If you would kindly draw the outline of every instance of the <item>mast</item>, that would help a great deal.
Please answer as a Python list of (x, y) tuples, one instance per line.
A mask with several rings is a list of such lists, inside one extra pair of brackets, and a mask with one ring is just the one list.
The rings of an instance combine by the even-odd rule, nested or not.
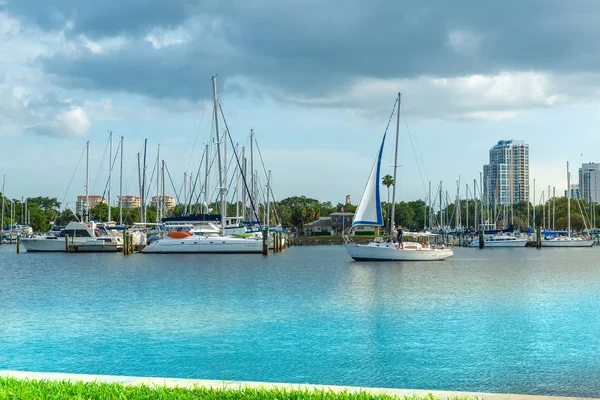
[(465, 185), (466, 186), (465, 190), (466, 210), (466, 214), (465, 229), (466, 231), (469, 227), (469, 187), (467, 182)]
[(226, 211), (225, 209), (226, 205), (225, 192), (224, 194), (225, 189), (223, 181), (223, 169), (221, 155), (221, 146), (218, 121), (218, 104), (217, 95), (216, 76), (212, 76), (212, 80), (213, 92), (214, 110), (215, 124), (215, 128), (217, 143), (218, 166), (219, 172), (219, 186), (220, 190), (221, 210), (221, 236), (225, 236), (225, 231)]
[(550, 204), (551, 196), (550, 185), (548, 185), (548, 189), (547, 194), (548, 192), (547, 209), (548, 209), (547, 214), (548, 218), (547, 219), (547, 227), (549, 230), (551, 225), (550, 222), (550, 215), (551, 217), (550, 208)]
[(487, 190), (485, 193), (484, 190), (483, 179), (483, 175), (481, 171), (480, 174), (480, 184), (479, 188), (480, 198), (480, 224), (484, 224), (484, 201), (483, 203), (484, 197), (484, 193), (487, 194)]
[(143, 207), (142, 205), (143, 193), (141, 169), (141, 159), (139, 151), (137, 154), (138, 174), (138, 184), (140, 196), (140, 223), (143, 223)]
[[(204, 214), (208, 214), (208, 196), (209, 174), (209, 146), (208, 143), (205, 147), (205, 173), (204, 194)], [(190, 202), (191, 204), (191, 199)]]
[[(4, 218), (5, 198), (5, 185), (6, 175), (3, 175), (2, 194), (2, 206), (0, 224), (0, 232), (3, 233), (4, 231)], [(1, 236), (0, 239), (0, 243), (1, 245), (2, 238)]]
[(183, 215), (187, 215), (187, 172), (184, 172), (183, 185), (183, 197), (184, 201), (183, 210)]
[(161, 206), (160, 203), (160, 149), (160, 144), (158, 144), (157, 152), (156, 167), (156, 178), (157, 182), (156, 183), (156, 221), (158, 224), (160, 217)]
[(476, 179), (474, 179), (473, 191), (474, 209), (474, 231), (477, 231), (477, 199), (476, 195), (477, 189)]
[(162, 160), (161, 181), (162, 192), (161, 194), (162, 198), (161, 207), (161, 216), (164, 217), (165, 215), (166, 206), (165, 191), (165, 179), (164, 181), (165, 175), (164, 176), (165, 170), (165, 162), (166, 161)]
[(112, 220), (111, 211), (111, 202), (112, 180), (112, 136), (113, 132), (108, 130), (109, 134), (109, 172), (108, 193), (108, 213), (107, 222), (110, 222)]
[(537, 204), (536, 197), (536, 180), (534, 177), (533, 182), (533, 225), (534, 229), (536, 225), (536, 208)]
[(390, 229), (390, 239), (393, 239), (393, 233), (395, 225), (395, 202), (397, 171), (398, 152), (399, 132), (400, 115), (401, 105), (401, 93), (398, 93), (398, 105), (396, 127), (395, 155), (393, 169), (393, 179), (392, 204), (391, 220)]
[(439, 206), (438, 204), (439, 210), (439, 216), (440, 214), (439, 224), (440, 232), (443, 228), (443, 219), (442, 200), (442, 181), (440, 181), (439, 192)]
[(86, 182), (85, 186), (86, 206), (86, 214), (85, 223), (89, 222), (89, 157), (90, 141), (87, 141), (86, 146)]
[(120, 183), (119, 196), (120, 200), (119, 215), (119, 224), (123, 226), (123, 193), (122, 195), (123, 187), (123, 136), (121, 136), (120, 151)]
[(270, 226), (270, 190), (271, 174), (271, 170), (269, 170), (267, 184), (267, 192), (266, 197), (267, 195), (266, 203), (267, 201), (266, 213), (266, 217), (265, 219), (267, 228), (271, 227)]
[(569, 163), (567, 160), (567, 219), (568, 225), (567, 229), (568, 237), (572, 236), (571, 235), (571, 224), (570, 205), (571, 191), (570, 182)]
[[(243, 184), (246, 185), (247, 169), (247, 160), (245, 156), (245, 147), (243, 147), (242, 150), (242, 176), (244, 180)], [(245, 220), (246, 216), (246, 205), (247, 201), (246, 196), (247, 191), (246, 190), (242, 190), (242, 204), (241, 202), (242, 208), (242, 221)]]
[[(250, 131), (250, 162), (251, 180), (251, 184), (250, 199), (251, 207), (253, 208), (256, 203), (255, 192), (255, 187), (254, 164), (253, 147), (254, 141), (254, 133), (252, 128)], [(252, 221), (254, 213), (252, 211), (251, 216), (251, 221)]]
[[(240, 168), (236, 168), (235, 170), (236, 178), (236, 185), (235, 189), (236, 199), (235, 197), (236, 205), (236, 217), (240, 217), (240, 192), (239, 188), (240, 184), (240, 179), (241, 173)], [(235, 156), (239, 150), (239, 144), (236, 144), (236, 150), (234, 154)]]
[(144, 142), (143, 164), (142, 175), (142, 189), (141, 204), (142, 210), (141, 215), (142, 223), (146, 223), (146, 206), (145, 208), (146, 198), (145, 194), (146, 190), (146, 170), (147, 166), (146, 162), (147, 150), (147, 139), (145, 139)]
[(553, 209), (552, 218), (552, 229), (555, 230), (555, 210), (556, 198), (556, 194), (555, 187), (553, 187), (553, 200), (552, 205)]
[(430, 230), (431, 228), (431, 223), (432, 207), (431, 188), (431, 181), (429, 181), (429, 190), (428, 199), (429, 205), (428, 222), (428, 226)]

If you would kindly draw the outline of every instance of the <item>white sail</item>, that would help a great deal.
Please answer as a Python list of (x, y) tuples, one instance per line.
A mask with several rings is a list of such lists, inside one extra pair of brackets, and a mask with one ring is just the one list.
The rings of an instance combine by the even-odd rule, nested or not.
[(383, 138), (377, 157), (373, 166), (362, 197), (355, 213), (355, 217), (351, 227), (362, 225), (375, 226), (384, 226), (381, 207), (380, 196), (380, 166), (386, 135), (385, 133)]

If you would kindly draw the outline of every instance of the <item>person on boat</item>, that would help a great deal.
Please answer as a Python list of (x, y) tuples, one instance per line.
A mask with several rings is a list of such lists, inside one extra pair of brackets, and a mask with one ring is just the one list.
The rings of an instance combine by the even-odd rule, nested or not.
[(401, 228), (402, 227), (400, 227), (397, 232), (397, 236), (398, 248), (403, 248), (403, 242), (402, 244), (403, 236), (403, 232)]

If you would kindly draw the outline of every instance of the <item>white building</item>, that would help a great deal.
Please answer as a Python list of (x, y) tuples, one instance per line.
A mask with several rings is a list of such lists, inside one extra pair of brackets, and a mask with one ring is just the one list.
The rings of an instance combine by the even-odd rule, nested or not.
[[(571, 184), (570, 187), (570, 192), (569, 194), (572, 199), (581, 199), (581, 197), (580, 186), (577, 184)], [(568, 190), (564, 190), (564, 196), (565, 198), (568, 194)]]
[(489, 150), (489, 164), (484, 166), (483, 189), (484, 187), (484, 201), (491, 205), (513, 204), (525, 201), (529, 201), (529, 145), (520, 140), (501, 140)]
[(600, 164), (596, 163), (584, 163), (579, 170), (579, 191), (582, 199), (590, 203), (592, 202), (596, 203), (600, 201)]

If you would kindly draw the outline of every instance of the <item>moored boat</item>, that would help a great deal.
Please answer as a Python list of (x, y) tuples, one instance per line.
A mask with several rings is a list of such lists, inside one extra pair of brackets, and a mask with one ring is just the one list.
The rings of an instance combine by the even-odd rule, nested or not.
[[(435, 248), (427, 242), (414, 241), (405, 243), (400, 240), (394, 242), (393, 233), (387, 242), (379, 238), (365, 245), (353, 243), (349, 236), (345, 236), (345, 247), (350, 257), (358, 261), (437, 261), (446, 259), (453, 256), (453, 250), (439, 247)], [(375, 161), (373, 166), (360, 202), (357, 208), (351, 230), (357, 226), (384, 226), (380, 198), (380, 172), (381, 162), (387, 131), (387, 127)], [(398, 165), (397, 155), (398, 151), (399, 119), (401, 95), (399, 94), (394, 109), (398, 106), (397, 115), (395, 150), (395, 159), (394, 166)], [(392, 217), (390, 221), (394, 221), (395, 185), (393, 185), (392, 210)], [(396, 182), (396, 167), (394, 167), (394, 174), (393, 181)]]

